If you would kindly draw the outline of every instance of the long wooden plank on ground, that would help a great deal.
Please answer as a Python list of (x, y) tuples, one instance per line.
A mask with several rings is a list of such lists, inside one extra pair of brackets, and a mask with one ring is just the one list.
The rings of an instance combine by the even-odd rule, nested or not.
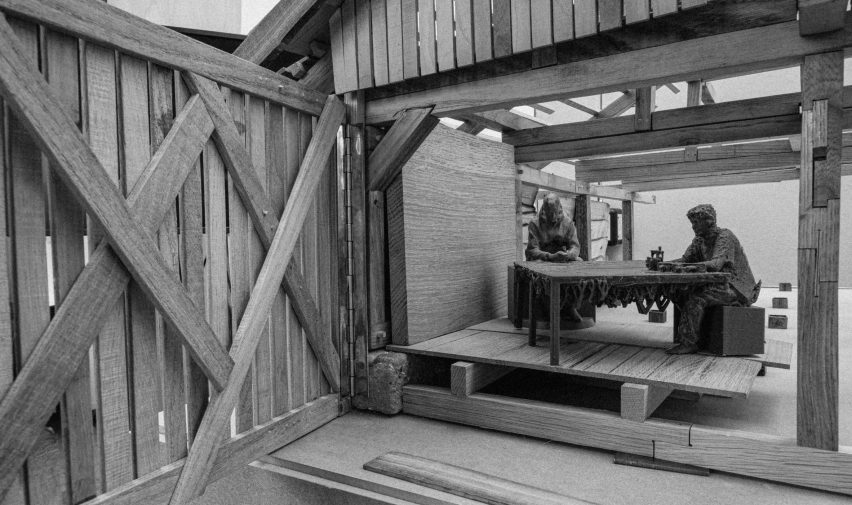
[[(86, 355), (66, 390), (62, 405), (62, 423), (67, 427), (65, 444), (69, 465), (70, 499), (75, 503), (95, 495), (94, 434), (91, 411), (89, 359)], [(55, 306), (60, 306), (84, 265), (84, 254), (85, 216), (79, 205), (56, 176), (51, 174), (48, 178), (48, 191), (53, 258), (54, 288)], [(77, 124), (81, 126), (79, 44), (77, 39), (48, 30), (44, 36), (45, 46), (42, 51), (44, 73), (65, 112)], [(0, 376), (0, 385), (5, 381)], [(0, 335), (0, 348), (3, 339)], [(8, 356), (12, 356), (10, 348)]]
[(401, 172), (402, 168), (438, 123), (438, 119), (431, 115), (431, 109), (416, 109), (406, 111), (394, 124), (370, 156), (368, 164), (369, 176), (369, 186), (371, 191), (378, 191), (387, 189), (395, 177)]
[(235, 360), (235, 365), (227, 385), (208, 408), (170, 503), (181, 504), (202, 493), (207, 483), (220, 443), (222, 433), (238, 398), (242, 383), (248, 372), (268, 311), (272, 304), (278, 287), (284, 278), (286, 268), (295, 247), (296, 237), (308, 211), (308, 202), (311, 198), (327, 165), (336, 132), (343, 118), (345, 108), (333, 95), (328, 100), (314, 136), (302, 163), (299, 174), (261, 271), (258, 276), (260, 280), (254, 288), (231, 348), (231, 353)]
[[(388, 122), (399, 110), (434, 105), (436, 115), (445, 116), (464, 111), (485, 110), (527, 103), (584, 96), (594, 93), (624, 90), (678, 80), (707, 79), (734, 74), (740, 71), (754, 72), (800, 62), (804, 55), (837, 49), (846, 45), (845, 30), (806, 39), (799, 36), (797, 22), (780, 22), (772, 25), (645, 48), (600, 58), (554, 65), (518, 73), (440, 87), (370, 101), (366, 111), (368, 124)], [(707, 58), (695, 58), (694, 54), (708, 54)]]
[(317, 0), (279, 0), (272, 8), (250, 31), (233, 53), (234, 55), (258, 65), (262, 63), (266, 58), (292, 30), (307, 12), (317, 4)]
[(121, 50), (166, 66), (193, 71), (227, 85), (306, 112), (317, 114), (325, 98), (322, 94), (309, 90), (278, 74), (194, 40), (168, 28), (149, 22), (103, 2), (90, 2), (83, 0), (40, 0), (36, 1), (4, 0), (0, 4), (0, 9), (29, 18), (38, 20), (62, 30)]
[[(89, 255), (89, 261), (55, 315), (21, 372), (19, 378), (0, 404), (0, 418), (7, 427), (0, 440), (0, 451), (15, 450), (19, 457), (3, 457), (3, 464), (12, 467), (19, 467), (35, 440), (35, 433), (46, 421), (68, 380), (72, 377), (98, 331), (108, 316), (115, 317), (114, 308), (124, 303), (114, 304), (131, 277), (105, 242), (101, 244)], [(174, 199), (194, 156), (199, 151), (213, 127), (200, 99), (193, 98), (177, 119), (175, 127), (127, 200), (140, 222), (153, 231)], [(90, 129), (93, 146), (117, 174), (117, 152), (114, 144), (102, 144), (104, 134), (116, 131), (104, 117), (97, 114), (99, 129)], [(110, 458), (112, 465), (105, 487), (111, 482), (121, 481), (124, 474), (132, 478), (129, 434), (125, 424), (124, 433), (126, 448), (118, 448), (115, 453), (122, 455), (120, 459)], [(124, 342), (122, 331), (119, 339), (113, 335), (117, 329), (123, 330), (123, 320), (107, 322), (114, 327), (101, 330), (100, 343)], [(121, 384), (118, 378), (104, 376), (106, 368), (102, 364), (100, 368), (100, 382), (111, 381), (115, 384)], [(90, 114), (96, 114), (100, 106), (91, 108), (95, 102), (89, 100)], [(88, 59), (90, 66), (97, 52), (88, 51)], [(8, 487), (7, 480), (0, 480), (0, 490)], [(98, 353), (102, 360), (106, 349), (102, 344)], [(103, 437), (104, 420), (99, 418), (100, 433)], [(171, 166), (172, 170), (160, 170), (161, 166)], [(104, 89), (90, 85), (90, 91)], [(3, 474), (6, 479), (12, 471)], [(121, 361), (125, 360), (122, 348)], [(63, 357), (58, 363), (56, 356)], [(89, 66), (89, 77), (93, 76)]]
[(590, 503), (584, 501), (469, 469), (399, 452), (389, 452), (364, 464), (365, 470), (396, 478), (485, 503), (500, 505), (540, 504), (545, 505), (577, 505)]
[[(231, 438), (223, 443), (212, 466), (210, 477), (211, 483), (231, 475), (252, 461), (300, 438), (337, 417), (339, 396), (332, 393), (313, 402), (289, 411), (263, 426), (259, 426), (240, 437)], [(90, 501), (88, 505), (132, 505), (140, 503), (155, 505), (164, 505), (168, 503), (178, 480), (180, 473), (186, 464), (186, 458), (164, 467), (159, 471), (107, 493), (101, 495)]]
[[(230, 114), (221, 99), (213, 83), (192, 74), (185, 74), (185, 80), (192, 89), (197, 92), (207, 106), (216, 127), (213, 137), (217, 144), (241, 199), (248, 211), (262, 242), (267, 248), (271, 245), (274, 233), (279, 225), (272, 205), (268, 200), (251, 166), (251, 161), (245, 147), (240, 145), (239, 136)], [(296, 315), (306, 331), (306, 335), (330, 383), (336, 391), (339, 386), (339, 380), (335, 380), (339, 369), (339, 357), (328, 339), (324, 339), (316, 327), (318, 319), (316, 305), (296, 264), (292, 262), (288, 265), (283, 285)], [(296, 124), (287, 123), (287, 118), (292, 116), (288, 110), (285, 114), (285, 129), (297, 128)], [(297, 145), (287, 147), (288, 156), (298, 153)], [(298, 157), (291, 161), (298, 166)], [(292, 139), (289, 133), (285, 139)]]

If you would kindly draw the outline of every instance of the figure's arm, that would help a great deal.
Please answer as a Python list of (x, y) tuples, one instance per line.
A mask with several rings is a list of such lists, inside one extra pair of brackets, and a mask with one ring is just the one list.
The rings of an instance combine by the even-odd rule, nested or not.
[(535, 221), (531, 221), (528, 226), (528, 243), (525, 251), (527, 260), (530, 261), (539, 260), (550, 261), (550, 254), (540, 249), (540, 232), (537, 224)]
[(580, 244), (578, 239), (575, 224), (574, 226), (573, 222), (569, 224), (569, 234), (568, 238), (569, 246), (567, 253), (570, 260), (575, 260), (579, 259), (580, 248)]
[(728, 231), (721, 231), (717, 237), (713, 253), (713, 257), (710, 260), (703, 262), (707, 267), (708, 272), (722, 271), (728, 265), (732, 263), (732, 259), (734, 255), (736, 238)]

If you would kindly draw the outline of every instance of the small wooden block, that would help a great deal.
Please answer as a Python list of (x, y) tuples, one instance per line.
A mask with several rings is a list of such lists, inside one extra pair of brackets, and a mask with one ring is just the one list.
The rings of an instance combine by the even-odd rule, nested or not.
[(624, 383), (621, 388), (621, 418), (640, 422), (644, 422), (672, 392), (672, 389), (657, 387), (641, 384)]
[(777, 315), (773, 314), (768, 316), (768, 328), (775, 329), (787, 329), (788, 325), (788, 319), (786, 315)]
[(613, 459), (614, 464), (674, 472), (702, 476), (709, 476), (710, 470), (706, 468), (662, 460), (651, 457), (636, 455), (620, 452), (616, 452)]
[(765, 350), (764, 344), (765, 328), (765, 310), (760, 307), (739, 307), (721, 306), (710, 308), (707, 312), (701, 327), (702, 335), (707, 339), (707, 350), (712, 353), (724, 356), (763, 354)]
[(772, 299), (772, 308), (784, 308), (784, 309), (788, 308), (788, 299), (785, 297), (777, 297)]
[(455, 362), (451, 368), (451, 391), (454, 396), (465, 397), (470, 395), (513, 371), (513, 367), (500, 366), (481, 363), (461, 362)]
[(779, 283), (779, 291), (786, 292), (792, 291), (792, 285), (791, 283), (781, 282), (783, 283)]
[(650, 310), (648, 314), (649, 322), (656, 323), (665, 323), (667, 320), (667, 313), (664, 311), (654, 310)]

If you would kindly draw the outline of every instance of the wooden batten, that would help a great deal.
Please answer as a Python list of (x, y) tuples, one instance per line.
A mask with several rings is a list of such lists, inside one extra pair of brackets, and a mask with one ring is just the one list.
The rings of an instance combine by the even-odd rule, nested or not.
[(460, 396), (469, 396), (493, 382), (513, 371), (513, 367), (498, 366), (481, 363), (461, 362), (456, 362), (451, 367), (451, 391), (453, 395)]
[(521, 165), (520, 170), (520, 181), (524, 186), (537, 187), (541, 189), (566, 193), (641, 203), (655, 203), (655, 196), (631, 192), (617, 187), (594, 185), (569, 179), (553, 174), (547, 173)]

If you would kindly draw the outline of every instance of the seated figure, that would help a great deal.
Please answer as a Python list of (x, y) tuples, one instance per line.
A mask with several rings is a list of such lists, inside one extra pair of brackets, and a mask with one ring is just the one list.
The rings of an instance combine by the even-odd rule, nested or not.
[(726, 272), (733, 274), (726, 286), (721, 287), (717, 285), (705, 287), (679, 300), (672, 300), (680, 309), (680, 318), (677, 329), (679, 343), (666, 351), (671, 354), (684, 354), (693, 353), (699, 350), (701, 321), (707, 308), (717, 306), (751, 306), (757, 299), (760, 289), (760, 283), (756, 283), (744, 251), (736, 236), (730, 230), (717, 227), (715, 209), (710, 204), (701, 204), (689, 210), (687, 216), (691, 223), (695, 236), (682, 258), (672, 261), (679, 263), (703, 264), (709, 272)]
[(548, 193), (544, 199), (538, 217), (530, 222), (528, 228), (528, 242), (525, 253), (527, 261), (536, 261), (565, 262), (583, 260), (579, 256), (580, 247), (575, 226), (572, 221), (565, 216), (559, 197), (553, 193)]

